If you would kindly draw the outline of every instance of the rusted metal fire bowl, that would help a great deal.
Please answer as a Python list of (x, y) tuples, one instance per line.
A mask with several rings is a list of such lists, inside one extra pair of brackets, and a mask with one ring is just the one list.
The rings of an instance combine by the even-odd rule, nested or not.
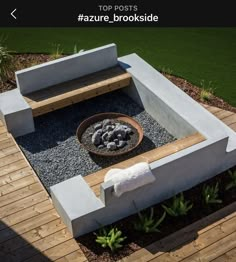
[[(143, 138), (143, 130), (139, 123), (132, 118), (124, 114), (118, 113), (109, 112), (107, 113), (102, 113), (94, 115), (86, 119), (81, 123), (77, 129), (76, 133), (79, 143), (88, 151), (94, 154), (102, 156), (116, 156), (125, 154), (135, 149), (141, 142)], [(126, 149), (128, 150), (120, 152), (119, 149), (115, 151), (112, 151), (112, 155), (111, 153), (107, 153), (95, 151), (90, 148), (87, 147), (81, 140), (83, 134), (87, 128), (94, 124), (103, 120), (105, 119), (115, 119), (120, 120), (129, 124), (135, 129), (137, 130), (138, 138), (138, 139), (137, 143), (133, 146)]]

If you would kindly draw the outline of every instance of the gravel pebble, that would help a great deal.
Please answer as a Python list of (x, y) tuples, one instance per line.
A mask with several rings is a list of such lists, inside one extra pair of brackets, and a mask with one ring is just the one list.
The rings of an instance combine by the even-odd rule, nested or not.
[[(85, 176), (116, 163), (127, 159), (136, 155), (171, 142), (176, 139), (171, 135), (152, 118), (148, 113), (120, 90), (103, 95), (91, 99), (35, 118), (35, 132), (15, 139), (20, 146), (44, 185), (48, 191), (51, 186), (77, 175)], [(81, 122), (85, 119), (95, 114), (105, 112), (116, 112), (126, 114), (132, 117), (140, 123), (144, 131), (144, 137), (142, 143), (134, 150), (122, 156), (110, 157), (101, 157), (90, 154), (78, 143), (76, 135), (76, 130)]]

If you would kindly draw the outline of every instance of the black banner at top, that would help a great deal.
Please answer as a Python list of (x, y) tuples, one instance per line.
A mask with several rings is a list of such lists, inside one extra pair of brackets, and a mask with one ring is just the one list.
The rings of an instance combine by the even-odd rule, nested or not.
[(24, 26), (31, 27), (64, 27), (105, 26), (111, 27), (122, 26), (148, 26), (167, 27), (204, 26), (236, 26), (236, 16), (234, 12), (234, 8), (226, 1), (218, 3), (215, 1), (208, 1), (208, 4), (197, 1), (164, 1), (157, 3), (157, 1), (150, 1), (146, 0), (140, 1), (129, 0), (123, 1), (119, 0), (113, 1), (106, 0), (90, 1), (87, 0), (75, 2), (63, 1), (43, 3), (42, 1), (29, 1), (29, 3), (23, 3), (18, 0), (15, 4), (6, 2), (0, 9), (0, 26), (20, 27)]

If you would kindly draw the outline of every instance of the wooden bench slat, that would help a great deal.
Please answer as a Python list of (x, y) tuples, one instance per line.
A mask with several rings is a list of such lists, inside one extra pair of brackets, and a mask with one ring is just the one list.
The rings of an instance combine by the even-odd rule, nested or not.
[(150, 163), (157, 160), (167, 156), (171, 154), (184, 149), (188, 147), (201, 142), (205, 140), (205, 139), (201, 134), (197, 133), (195, 134), (190, 136), (182, 139), (177, 140), (171, 143), (155, 149), (149, 151), (119, 163), (103, 169), (99, 171), (85, 177), (84, 178), (85, 180), (89, 185), (97, 196), (100, 194), (100, 184), (103, 183), (104, 177), (107, 171), (112, 168), (126, 168), (129, 166), (139, 162), (145, 161)]
[(76, 90), (76, 89), (80, 89), (89, 85), (98, 83), (105, 80), (121, 75), (122, 75), (126, 72), (118, 66), (116, 67), (104, 70), (75, 79), (51, 86), (26, 95), (27, 100), (30, 102), (37, 102), (45, 100), (45, 99), (59, 95), (63, 95), (65, 93)]
[(73, 91), (68, 92), (61, 95), (55, 96), (36, 103), (31, 103), (30, 105), (33, 111), (33, 116), (38, 116), (67, 106), (76, 103), (86, 100), (95, 96), (101, 95), (106, 93), (112, 91), (122, 88), (129, 85), (130, 81), (130, 77), (128, 73), (121, 76), (118, 76), (108, 80), (104, 80), (103, 82), (98, 83), (87, 86), (81, 89), (77, 89)]
[(131, 80), (131, 75), (123, 70), (118, 66), (113, 68), (105, 70), (86, 76), (53, 86), (35, 92), (24, 96), (25, 99), (32, 109), (34, 117), (68, 106), (91, 98), (100, 95), (125, 87), (129, 85)]

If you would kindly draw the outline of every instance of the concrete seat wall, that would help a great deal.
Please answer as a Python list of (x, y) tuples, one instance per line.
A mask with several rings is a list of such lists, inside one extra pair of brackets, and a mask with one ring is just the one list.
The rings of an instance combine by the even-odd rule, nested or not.
[(115, 44), (110, 44), (104, 46), (61, 58), (25, 69), (16, 72), (15, 74), (17, 85), (21, 93), (21, 94), (25, 95), (48, 87), (54, 85), (58, 84), (77, 78), (109, 68), (117, 65), (117, 49)]

